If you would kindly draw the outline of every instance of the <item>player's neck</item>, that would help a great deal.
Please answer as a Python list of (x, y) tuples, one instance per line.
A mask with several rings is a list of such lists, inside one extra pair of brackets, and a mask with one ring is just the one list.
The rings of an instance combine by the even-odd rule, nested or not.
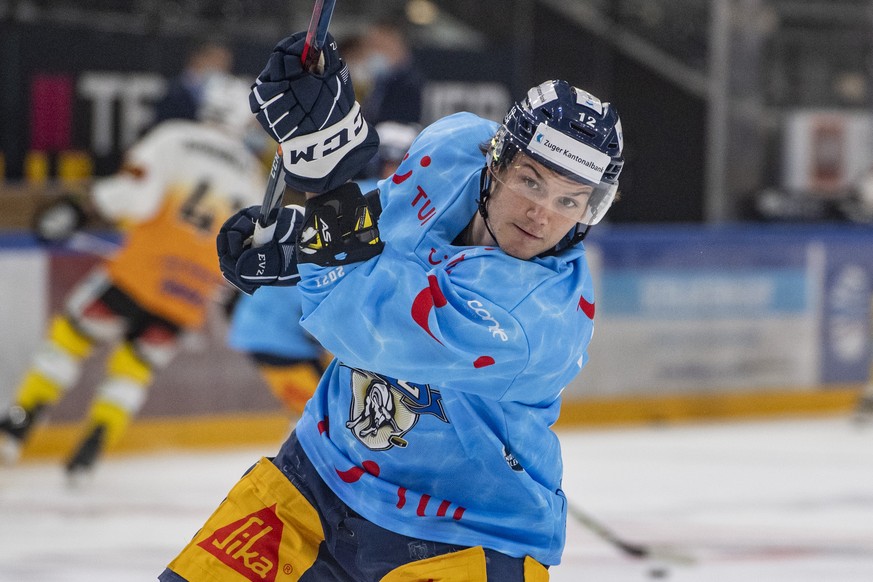
[(490, 232), (484, 219), (478, 211), (462, 232), (461, 232), (456, 240), (463, 246), (498, 246)]

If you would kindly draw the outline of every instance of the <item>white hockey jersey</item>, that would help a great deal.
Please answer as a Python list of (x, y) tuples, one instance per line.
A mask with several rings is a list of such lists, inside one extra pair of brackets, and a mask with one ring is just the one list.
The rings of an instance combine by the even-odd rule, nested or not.
[(98, 181), (91, 192), (99, 211), (106, 217), (129, 227), (122, 249), (109, 261), (108, 270), (112, 282), (150, 311), (180, 325), (196, 326), (203, 322), (207, 303), (222, 280), (215, 252), (215, 239), (222, 223), (239, 208), (259, 204), (266, 186), (263, 166), (239, 139), (210, 124), (184, 120), (171, 120), (157, 126), (127, 152), (123, 169), (118, 175)]

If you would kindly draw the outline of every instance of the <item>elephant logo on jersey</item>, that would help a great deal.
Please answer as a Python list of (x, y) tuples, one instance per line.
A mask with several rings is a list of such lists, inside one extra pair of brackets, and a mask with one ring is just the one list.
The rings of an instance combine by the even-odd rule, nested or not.
[(443, 409), (440, 393), (426, 385), (398, 380), (363, 370), (352, 368), (351, 373), (351, 384), (353, 395), (350, 408), (349, 420), (344, 424), (361, 443), (372, 450), (387, 450), (394, 446), (405, 447), (409, 444), (404, 437), (417, 423), (421, 414), (429, 414), (445, 422), (449, 422)]

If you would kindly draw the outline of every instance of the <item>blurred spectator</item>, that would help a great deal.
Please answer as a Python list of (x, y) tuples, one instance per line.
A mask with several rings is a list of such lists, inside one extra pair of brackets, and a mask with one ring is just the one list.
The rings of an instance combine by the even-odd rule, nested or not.
[(198, 106), (202, 97), (204, 84), (212, 73), (230, 73), (233, 65), (233, 56), (229, 48), (217, 41), (206, 41), (197, 44), (188, 56), (184, 70), (171, 82), (165, 95), (156, 105), (156, 114), (155, 123), (175, 118), (184, 119), (196, 119)]
[[(365, 77), (360, 81), (371, 84), (371, 89), (362, 104), (363, 115), (373, 126), (383, 121), (395, 121), (403, 123), (419, 123), (421, 119), (424, 78), (416, 66), (408, 39), (401, 24), (391, 21), (381, 21), (372, 25), (363, 38), (366, 55), (363, 68)], [(353, 83), (357, 84), (360, 79), (352, 74)]]
[(349, 68), (355, 91), (356, 98), (359, 103), (363, 103), (370, 92), (372, 87), (372, 77), (366, 63), (367, 55), (367, 51), (364, 44), (364, 37), (357, 35), (347, 37), (338, 42), (338, 51)]
[(849, 219), (855, 222), (873, 225), (873, 167), (871, 167), (863, 176), (853, 184), (848, 199), (844, 205), (845, 211)]
[(767, 188), (755, 194), (752, 216), (757, 219), (769, 221), (790, 221), (801, 222), (824, 221), (847, 221), (863, 224), (873, 224), (873, 167), (851, 183), (843, 190), (837, 193), (825, 194), (818, 191), (794, 191), (775, 188)]

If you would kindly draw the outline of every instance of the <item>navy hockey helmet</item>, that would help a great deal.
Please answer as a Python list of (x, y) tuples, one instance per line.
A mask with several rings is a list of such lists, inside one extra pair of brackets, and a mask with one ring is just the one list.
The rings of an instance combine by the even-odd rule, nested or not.
[(600, 101), (597, 97), (562, 80), (551, 80), (530, 89), (525, 99), (514, 104), (505, 117), (503, 124), (492, 139), (488, 162), (492, 169), (507, 166), (519, 151), (550, 169), (575, 181), (589, 185), (593, 188), (585, 214), (568, 242), (572, 244), (582, 239), (587, 228), (598, 223), (614, 201), (618, 188), (618, 178), (624, 164), (622, 127), (617, 111), (610, 103)]

